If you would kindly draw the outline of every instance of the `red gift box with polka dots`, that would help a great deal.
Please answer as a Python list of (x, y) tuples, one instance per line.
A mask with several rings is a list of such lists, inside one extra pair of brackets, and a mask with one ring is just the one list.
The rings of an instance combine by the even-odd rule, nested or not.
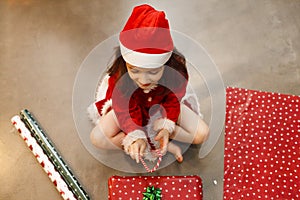
[(179, 199), (185, 199), (202, 200), (202, 181), (200, 177), (195, 175), (191, 175), (189, 176), (113, 176), (109, 178), (108, 183), (108, 188), (109, 192), (108, 197), (109, 200), (143, 200), (143, 193), (146, 192), (147, 187), (151, 187), (154, 186), (154, 188), (161, 189), (162, 200)]
[(300, 199), (300, 122), (300, 97), (297, 96), (243, 89), (239, 88), (226, 88), (226, 116), (225, 139), (224, 164), (224, 199)]

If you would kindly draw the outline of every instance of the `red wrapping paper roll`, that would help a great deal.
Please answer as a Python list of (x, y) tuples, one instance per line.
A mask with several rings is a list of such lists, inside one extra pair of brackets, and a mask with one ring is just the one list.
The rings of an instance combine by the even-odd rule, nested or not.
[(251, 200), (256, 199), (300, 199), (300, 96), (287, 95), (236, 88), (227, 88), (225, 141), (224, 164), (224, 199), (247, 199)]

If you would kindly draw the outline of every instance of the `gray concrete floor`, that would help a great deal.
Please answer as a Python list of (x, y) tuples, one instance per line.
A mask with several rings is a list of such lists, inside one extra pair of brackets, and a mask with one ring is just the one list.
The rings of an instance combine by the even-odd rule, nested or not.
[[(90, 155), (79, 139), (72, 116), (72, 92), (76, 74), (83, 60), (94, 47), (112, 35), (118, 33), (124, 24), (133, 6), (142, 3), (138, 0), (92, 1), (79, 1), (75, 0), (61, 1), (7, 0), (0, 2), (0, 102), (0, 199), (10, 200), (21, 199), (61, 199), (57, 191), (11, 124), (9, 119), (22, 109), (27, 108), (32, 111), (76, 176), (93, 199), (107, 199), (107, 179), (113, 175), (136, 175), (115, 170), (104, 165)], [(259, 90), (300, 95), (300, 69), (300, 1), (288, 0), (222, 1), (212, 0), (206, 1), (155, 0), (149, 2), (158, 9), (165, 10), (173, 29), (182, 32), (204, 46), (217, 65), (224, 81), (225, 86), (233, 86)], [(174, 175), (199, 174), (203, 180), (204, 199), (222, 199), (223, 153), (224, 138), (222, 136), (213, 150), (206, 158), (198, 160), (198, 146), (192, 146), (185, 154), (185, 161), (181, 164), (174, 163), (158, 171), (153, 175)], [(212, 180), (217, 180), (218, 184), (214, 185)]]

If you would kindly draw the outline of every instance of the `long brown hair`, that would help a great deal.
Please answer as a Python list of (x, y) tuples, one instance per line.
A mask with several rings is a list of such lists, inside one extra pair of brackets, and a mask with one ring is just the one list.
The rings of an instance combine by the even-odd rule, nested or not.
[[(164, 73), (160, 81), (163, 85), (169, 80), (166, 80), (172, 78), (173, 82), (171, 85), (178, 87), (184, 86), (186, 84), (183, 82), (187, 82), (189, 77), (188, 74), (185, 57), (175, 48), (174, 49), (171, 56), (167, 62), (165, 64), (166, 67), (169, 67), (174, 70), (172, 70), (168, 70), (168, 73)], [(132, 84), (132, 80), (128, 77), (126, 63), (122, 56), (120, 52), (120, 48), (118, 46), (115, 51), (116, 58), (112, 65), (108, 68), (107, 72), (109, 76), (115, 76), (117, 82), (121, 77), (125, 76), (125, 78), (122, 78), (122, 86), (124, 86), (123, 91), (125, 91), (129, 89)], [(179, 76), (174, 74), (174, 71), (175, 71), (181, 75), (180, 81), (173, 77), (177, 77)], [(166, 69), (165, 67), (165, 71), (167, 71)]]

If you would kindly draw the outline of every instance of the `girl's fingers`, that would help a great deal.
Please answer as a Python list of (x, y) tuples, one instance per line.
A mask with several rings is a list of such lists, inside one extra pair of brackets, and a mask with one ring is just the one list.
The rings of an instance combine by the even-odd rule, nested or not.
[(134, 153), (133, 146), (132, 144), (129, 148), (129, 154), (132, 159), (134, 159)]
[(135, 153), (135, 157), (136, 163), (139, 163), (139, 153)]
[(163, 134), (163, 131), (161, 131), (156, 135), (155, 139), (156, 141), (160, 140), (163, 136), (164, 132)]
[(159, 140), (160, 144), (160, 149), (161, 149), (163, 153), (167, 151), (166, 150), (169, 140), (169, 135), (168, 131), (167, 131), (163, 129), (163, 130), (160, 131), (155, 138), (155, 140), (159, 141), (157, 140)]
[(142, 157), (146, 148), (146, 143), (143, 141), (141, 141), (140, 145), (139, 145), (137, 154), (136, 157), (137, 155), (136, 160), (138, 164), (139, 162), (140, 155)]
[(141, 155), (142, 157), (146, 148), (146, 142), (142, 140), (139, 140), (130, 145), (128, 149), (130, 157), (134, 160), (136, 160), (137, 163), (139, 163), (139, 158)]
[(132, 159), (136, 160), (137, 164), (139, 160), (138, 155), (138, 148), (139, 148), (137, 144), (134, 144), (132, 148)]
[(164, 154), (166, 153), (169, 140), (168, 136), (164, 137), (160, 140), (162, 140), (160, 148), (161, 149), (161, 153)]
[(146, 144), (144, 142), (141, 147), (139, 152), (140, 156), (143, 156), (144, 152), (146, 148)]
[(169, 140), (169, 136), (168, 135), (164, 135), (163, 140), (163, 148), (165, 149), (167, 147)]
[(138, 142), (133, 143), (130, 147), (130, 154), (131, 158), (137, 162), (138, 163), (139, 163), (139, 159), (140, 145)]

